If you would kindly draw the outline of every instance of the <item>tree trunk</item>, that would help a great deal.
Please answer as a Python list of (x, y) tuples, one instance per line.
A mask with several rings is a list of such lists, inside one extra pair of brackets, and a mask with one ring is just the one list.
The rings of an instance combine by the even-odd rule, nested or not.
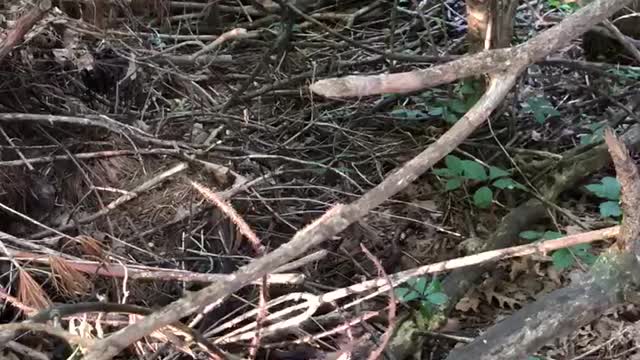
[(466, 0), (467, 13), (468, 31), (467, 38), (469, 45), (469, 52), (473, 53), (487, 49), (505, 48), (510, 46), (513, 33), (513, 21), (517, 7), (517, 0)]

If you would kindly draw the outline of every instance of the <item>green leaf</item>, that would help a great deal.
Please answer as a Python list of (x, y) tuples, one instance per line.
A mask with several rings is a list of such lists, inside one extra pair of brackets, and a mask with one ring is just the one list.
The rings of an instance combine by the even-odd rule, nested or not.
[(435, 107), (431, 109), (430, 109), (428, 113), (431, 116), (441, 116), (444, 112), (444, 108), (440, 107)]
[(619, 200), (620, 198), (621, 187), (618, 181), (615, 177), (604, 177), (601, 181), (603, 188), (603, 193), (604, 197), (610, 200)]
[(448, 102), (447, 103), (447, 107), (452, 111), (456, 113), (461, 115), (465, 114), (468, 110), (468, 109), (466, 105), (462, 100), (458, 99), (454, 99)]
[(457, 175), (462, 175), (463, 173), (463, 167), (462, 160), (459, 158), (453, 155), (449, 155), (445, 157), (445, 164), (451, 171)]
[(426, 299), (431, 303), (435, 305), (444, 305), (448, 301), (448, 297), (445, 293), (439, 292), (428, 294)]
[(544, 234), (541, 232), (529, 230), (525, 231), (524, 231), (519, 234), (520, 237), (526, 240), (530, 240), (531, 241), (541, 239)]
[(401, 288), (396, 288), (394, 289), (394, 293), (397, 298), (402, 301), (406, 301), (404, 300), (406, 296), (411, 290), (403, 287), (399, 287)]
[(485, 186), (480, 188), (474, 193), (473, 197), (474, 203), (477, 207), (482, 208), (487, 208), (491, 206), (493, 198), (493, 194), (490, 188)]
[(457, 174), (454, 173), (451, 169), (447, 168), (442, 168), (438, 169), (433, 169), (432, 171), (435, 175), (445, 177), (455, 177)]
[(444, 119), (445, 121), (446, 122), (450, 124), (455, 124), (458, 120), (458, 118), (454, 113), (450, 112), (446, 112)]
[(474, 87), (472, 82), (470, 81), (464, 81), (460, 87), (459, 90), (460, 94), (466, 95), (473, 94), (477, 91), (476, 90)]
[(570, 267), (573, 265), (574, 261), (570, 251), (567, 249), (560, 249), (552, 253), (552, 257), (553, 265), (557, 270), (562, 270)]
[(597, 256), (596, 256), (593, 254), (586, 252), (588, 253), (582, 253), (577, 256), (582, 260), (582, 261), (588, 265), (594, 265), (597, 260)]
[(604, 123), (596, 123), (594, 124), (589, 124), (587, 127), (591, 130), (592, 134), (586, 134), (580, 137), (580, 145), (590, 144), (599, 141), (603, 139), (604, 128), (605, 128)]
[(453, 178), (449, 180), (448, 180), (445, 185), (445, 191), (452, 191), (457, 189), (461, 187), (462, 183), (462, 179), (460, 178)]
[(492, 185), (497, 188), (502, 189), (526, 189), (523, 185), (517, 182), (510, 178), (502, 178), (493, 182)]
[(493, 166), (489, 166), (489, 179), (492, 180), (502, 177), (506, 177), (510, 176), (509, 172), (506, 171), (498, 167)]
[(427, 287), (428, 286), (427, 279), (424, 277), (419, 277), (416, 279), (412, 279), (414, 280), (409, 282), (413, 287), (419, 294), (423, 295), (426, 293)]
[(429, 294), (432, 293), (441, 292), (442, 290), (440, 281), (437, 280), (437, 278), (433, 278), (432, 281), (430, 281), (425, 293)]
[(599, 206), (599, 210), (601, 215), (603, 218), (610, 217), (618, 217), (622, 215), (622, 212), (619, 205), (617, 201), (605, 201), (607, 202), (602, 202)]
[(533, 114), (534, 118), (537, 122), (542, 124), (548, 117), (553, 116), (559, 116), (560, 114), (551, 104), (546, 98), (542, 97), (532, 97), (527, 100), (528, 107)]
[(462, 160), (463, 176), (468, 179), (481, 181), (485, 181), (488, 177), (485, 168), (479, 163), (475, 161), (467, 160)]
[(600, 183), (592, 184), (586, 186), (587, 189), (598, 197), (610, 200), (619, 200), (620, 196), (620, 185), (616, 178), (612, 177), (604, 177)]
[(590, 252), (591, 248), (591, 244), (581, 244), (571, 247), (571, 249), (578, 258), (579, 258), (585, 263), (589, 265), (593, 265), (596, 261), (597, 257)]
[(585, 186), (587, 190), (588, 190), (594, 194), (595, 195), (602, 198), (604, 193), (603, 186), (602, 184), (590, 184)]
[(564, 236), (562, 233), (553, 231), (545, 231), (545, 232), (542, 237), (543, 240), (552, 240), (560, 238)]
[(401, 287), (403, 288), (398, 288), (394, 289), (395, 296), (401, 301), (404, 302), (409, 302), (417, 299), (421, 297), (419, 293), (412, 289)]
[(425, 328), (429, 326), (426, 323), (427, 323), (429, 319), (431, 319), (434, 314), (434, 306), (426, 299), (421, 302), (420, 311), (421, 316), (419, 317), (418, 318), (425, 322), (425, 324), (421, 325)]

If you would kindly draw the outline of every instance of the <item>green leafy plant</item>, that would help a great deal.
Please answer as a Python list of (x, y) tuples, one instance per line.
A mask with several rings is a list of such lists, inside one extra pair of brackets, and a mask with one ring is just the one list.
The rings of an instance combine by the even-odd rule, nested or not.
[(532, 97), (527, 100), (525, 106), (526, 109), (533, 114), (534, 118), (537, 122), (541, 124), (545, 122), (549, 117), (557, 116), (561, 115), (546, 98), (539, 96), (535, 96), (537, 97)]
[(393, 110), (390, 114), (395, 117), (401, 117), (409, 119), (417, 119), (440, 118), (446, 122), (451, 124), (457, 122), (459, 118), (467, 112), (477, 101), (483, 93), (482, 84), (479, 80), (473, 79), (467, 79), (457, 84), (453, 92), (454, 96), (447, 98), (437, 97), (433, 91), (426, 91), (420, 95), (411, 97), (412, 100), (415, 105), (411, 110), (404, 107)]
[(556, 0), (547, 0), (549, 7), (559, 10), (566, 13), (571, 13), (575, 11), (579, 8), (579, 4), (578, 3), (574, 1)]
[(474, 205), (480, 208), (486, 208), (490, 207), (493, 201), (493, 192), (490, 187), (501, 189), (526, 189), (523, 185), (513, 180), (508, 172), (498, 167), (490, 166), (488, 173), (483, 165), (475, 161), (469, 160), (463, 160), (453, 155), (448, 155), (445, 159), (445, 168), (434, 169), (433, 173), (446, 179), (445, 188), (446, 191), (452, 191), (460, 188), (467, 181), (477, 181), (485, 184), (474, 191), (473, 198)]
[[(562, 270), (573, 266), (576, 258), (577, 258), (589, 265), (595, 264), (596, 256), (590, 252), (591, 248), (591, 244), (580, 244), (570, 247), (557, 250), (551, 253), (553, 266), (558, 270)], [(528, 230), (520, 233), (519, 236), (524, 239), (530, 241), (547, 240), (551, 240), (559, 238), (563, 236), (563, 234), (555, 231), (547, 231), (543, 232)]]
[(394, 289), (395, 296), (401, 301), (406, 303), (414, 301), (418, 301), (420, 305), (420, 311), (425, 318), (430, 318), (438, 308), (446, 304), (448, 300), (447, 295), (442, 290), (440, 282), (435, 277), (429, 282), (426, 277), (418, 277), (408, 280), (404, 287), (398, 287)]
[(465, 114), (478, 100), (482, 96), (483, 90), (481, 80), (473, 79), (466, 79), (456, 84), (454, 92), (457, 96), (453, 98), (441, 103), (440, 109), (441, 108), (444, 116), (443, 117), (445, 121), (452, 124), (458, 121), (461, 116)]
[(625, 66), (622, 66), (613, 68), (607, 70), (607, 72), (611, 73), (620, 77), (623, 77), (632, 80), (640, 80), (640, 67)]
[(607, 201), (599, 203), (599, 210), (602, 217), (610, 217), (617, 218), (621, 216), (622, 214), (619, 204), (621, 190), (620, 185), (616, 178), (612, 177), (605, 177), (601, 179), (600, 183), (591, 184), (586, 186), (587, 190), (588, 190), (598, 197)]

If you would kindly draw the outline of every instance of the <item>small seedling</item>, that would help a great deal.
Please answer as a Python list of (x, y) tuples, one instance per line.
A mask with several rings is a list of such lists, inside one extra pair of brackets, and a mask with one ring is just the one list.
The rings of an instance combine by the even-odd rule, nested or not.
[(408, 280), (404, 287), (396, 287), (394, 291), (396, 297), (401, 301), (405, 303), (415, 301), (419, 301), (421, 314), (426, 318), (430, 318), (434, 314), (438, 307), (442, 307), (447, 303), (448, 299), (447, 295), (442, 290), (440, 282), (435, 277), (429, 282), (426, 277), (417, 277)]
[(620, 185), (616, 178), (612, 177), (603, 177), (600, 183), (592, 184), (586, 186), (587, 190), (588, 190), (598, 197), (607, 200), (599, 204), (600, 215), (604, 218), (609, 217), (617, 218), (621, 216), (622, 212), (619, 205), (620, 197)]
[[(590, 252), (591, 246), (590, 244), (581, 244), (570, 247), (557, 250), (551, 253), (553, 265), (557, 270), (562, 270), (570, 267), (574, 265), (576, 256), (578, 258), (588, 265), (594, 264), (597, 257)], [(547, 231), (543, 232), (528, 230), (520, 233), (519, 236), (524, 239), (530, 241), (547, 240), (551, 240), (559, 238), (563, 236), (563, 234), (555, 231)]]
[(488, 173), (483, 165), (475, 161), (469, 160), (462, 160), (453, 155), (448, 155), (445, 159), (445, 168), (434, 169), (433, 173), (446, 179), (445, 188), (446, 191), (452, 191), (461, 187), (465, 181), (477, 181), (485, 184), (476, 190), (473, 195), (473, 203), (479, 208), (486, 208), (490, 207), (493, 201), (493, 192), (490, 186), (500, 189), (527, 189), (522, 185), (510, 178), (508, 172), (498, 167), (490, 166)]

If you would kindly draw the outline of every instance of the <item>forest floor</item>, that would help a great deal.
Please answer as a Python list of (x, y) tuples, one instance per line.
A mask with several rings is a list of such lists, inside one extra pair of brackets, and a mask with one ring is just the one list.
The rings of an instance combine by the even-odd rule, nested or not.
[[(5, 244), (2, 274), (2, 322), (16, 321), (54, 304), (102, 301), (136, 304), (155, 310), (236, 270), (259, 255), (238, 223), (246, 223), (268, 252), (287, 242), (298, 231), (338, 203), (350, 203), (383, 180), (385, 176), (434, 142), (472, 106), (482, 93), (481, 77), (402, 96), (390, 95), (351, 99), (328, 99), (313, 95), (307, 88), (317, 78), (413, 70), (445, 62), (465, 54), (465, 8), (461, 1), (433, 2), (419, 17), (413, 2), (395, 1), (342, 1), (308, 9), (311, 19), (292, 18), (290, 38), (278, 40), (288, 27), (273, 3), (265, 11), (224, 0), (212, 11), (200, 2), (158, 1), (165, 7), (127, 10), (116, 4), (106, 23), (80, 20), (68, 9), (52, 8), (27, 36), (27, 41), (0, 63), (0, 238)], [(638, 121), (639, 66), (586, 61), (581, 38), (547, 60), (531, 66), (491, 118), (444, 161), (313, 254), (315, 258), (270, 280), (269, 299), (293, 293), (323, 295), (380, 276), (379, 269), (362, 248), (368, 249), (388, 274), (470, 254), (495, 232), (512, 209), (539, 195), (544, 183), (552, 181), (557, 167), (598, 143), (607, 124), (622, 134)], [(563, 286), (586, 268), (607, 244), (597, 244), (545, 255), (497, 261), (452, 304), (441, 328), (424, 332), (414, 356), (424, 359), (444, 359), (451, 348), (469, 341), (485, 329), (543, 295)], [(365, 294), (339, 299), (283, 332), (263, 335), (258, 358), (312, 359), (342, 348), (352, 339), (368, 333), (376, 344), (387, 327), (386, 294), (349, 307), (344, 306)], [(562, 191), (548, 208), (547, 218), (517, 231), (509, 246), (610, 226), (620, 221), (614, 169), (606, 167), (580, 175), (579, 185)], [(531, 357), (554, 359), (626, 359), (638, 348), (635, 306), (612, 310), (597, 321), (550, 345)], [(244, 339), (233, 320), (259, 306), (258, 286), (247, 286), (200, 320), (194, 328), (228, 352), (247, 357), (251, 333)], [(427, 316), (430, 309), (442, 306), (447, 273), (410, 282), (417, 294), (399, 290), (399, 316)], [(523, 7), (517, 12), (514, 41), (521, 42), (551, 26), (571, 9), (549, 3)], [(160, 331), (130, 350), (129, 358), (142, 358), (156, 351), (160, 359), (179, 359), (203, 351), (195, 346), (164, 346), (169, 335)], [(123, 327), (131, 318), (111, 313), (102, 320), (81, 315), (65, 319), (65, 329), (91, 337)], [(55, 359), (55, 341), (31, 336), (22, 340)], [(237, 216), (206, 199), (194, 184), (204, 185), (235, 210)], [(7, 24), (18, 18), (23, 3), (15, 0), (1, 9)], [(404, 60), (390, 60), (371, 49), (405, 55)], [(367, 320), (351, 321), (372, 312)]]

